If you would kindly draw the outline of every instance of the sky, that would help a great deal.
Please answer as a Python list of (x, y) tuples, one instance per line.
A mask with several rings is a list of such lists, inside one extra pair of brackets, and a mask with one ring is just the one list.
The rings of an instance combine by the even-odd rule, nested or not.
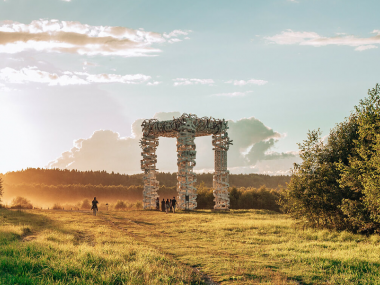
[[(380, 26), (378, 19), (379, 1), (327, 0), (170, 1), (62, 0), (0, 0), (0, 173), (33, 167), (112, 171), (131, 174), (140, 173), (141, 151), (139, 147), (142, 120), (152, 118), (162, 120), (177, 117), (184, 113), (229, 120), (229, 134), (234, 144), (228, 153), (228, 167), (231, 173), (263, 173), (272, 175), (289, 174), (293, 163), (299, 161), (297, 144), (304, 140), (308, 131), (320, 128), (325, 136), (330, 129), (350, 114), (356, 104), (379, 82)], [(177, 171), (175, 139), (162, 138), (157, 153), (159, 171)], [(197, 172), (213, 172), (213, 154), (210, 137), (197, 138)]]

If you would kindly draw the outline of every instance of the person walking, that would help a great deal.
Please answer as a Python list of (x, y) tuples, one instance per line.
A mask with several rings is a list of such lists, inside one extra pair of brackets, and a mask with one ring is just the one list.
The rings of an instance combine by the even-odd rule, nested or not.
[(160, 204), (159, 197), (157, 197), (156, 202), (156, 210), (158, 210), (159, 212)]
[(166, 201), (166, 214), (167, 214), (170, 207), (169, 200), (168, 198)]
[(174, 196), (173, 199), (171, 201), (172, 203), (173, 213), (175, 213), (176, 204), (176, 200)]
[(97, 204), (99, 203), (96, 199), (96, 198), (95, 196), (93, 202), (92, 200), (92, 205), (91, 210), (93, 210), (93, 215), (96, 216), (96, 213), (98, 210)]
[(164, 212), (166, 207), (166, 204), (164, 198), (161, 202), (161, 211)]

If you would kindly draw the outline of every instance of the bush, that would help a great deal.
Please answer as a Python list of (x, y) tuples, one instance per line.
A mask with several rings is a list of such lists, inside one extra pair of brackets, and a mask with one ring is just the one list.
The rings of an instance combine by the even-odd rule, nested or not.
[(88, 199), (84, 199), (80, 207), (80, 209), (84, 209), (89, 210), (91, 209), (91, 205)]
[(54, 204), (52, 209), (55, 210), (63, 210), (63, 207), (58, 203), (56, 203)]
[(13, 199), (11, 205), (11, 209), (33, 209), (33, 206), (30, 201), (23, 197), (17, 197)]
[(1, 200), (3, 193), (2, 179), (0, 176), (0, 202), (3, 200)]
[(142, 209), (143, 207), (142, 202), (141, 201), (137, 201), (135, 206), (136, 206), (137, 209)]
[[(229, 189), (230, 203), (230, 209), (265, 209), (280, 212), (280, 207), (278, 203), (281, 197), (281, 192), (273, 189), (269, 189), (263, 186), (258, 189), (256, 188), (249, 188), (241, 187), (239, 188), (233, 187)], [(214, 202), (213, 189), (205, 187), (204, 184), (201, 183), (198, 188), (197, 203), (197, 209), (214, 209)]]
[(127, 203), (123, 202), (125, 201), (118, 200), (114, 207), (115, 210), (119, 210), (126, 209), (127, 207)]

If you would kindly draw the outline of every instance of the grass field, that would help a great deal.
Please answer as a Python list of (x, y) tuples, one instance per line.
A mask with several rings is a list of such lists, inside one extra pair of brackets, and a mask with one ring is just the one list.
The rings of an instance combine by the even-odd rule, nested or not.
[(341, 233), (317, 230), (302, 230), (294, 226), (294, 222), (285, 215), (260, 210), (221, 212), (200, 211), (171, 214), (149, 211), (101, 212), (95, 218), (88, 212), (52, 211), (31, 210), (22, 212), (0, 209), (0, 284), (208, 284), (205, 275), (222, 284), (380, 284), (380, 236), (366, 237), (345, 232)]

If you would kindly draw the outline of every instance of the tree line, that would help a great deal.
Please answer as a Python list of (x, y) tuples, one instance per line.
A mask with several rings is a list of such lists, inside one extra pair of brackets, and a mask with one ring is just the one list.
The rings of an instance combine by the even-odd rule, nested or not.
[(330, 131), (327, 142), (322, 141), (320, 130), (309, 131), (305, 140), (299, 144), (301, 163), (295, 164), (290, 182), (281, 201), (282, 207), (295, 218), (313, 227), (343, 230), (368, 234), (380, 232), (380, 98), (380, 86), (376, 85), (374, 89), (368, 91), (368, 96), (361, 100), (349, 117), (337, 125)]
[[(75, 204), (90, 197), (96, 197), (102, 204), (109, 203), (114, 203), (118, 201), (142, 201), (143, 195), (143, 186), (139, 185), (127, 186), (117, 185), (106, 186), (100, 185), (83, 185), (79, 184), (63, 185), (27, 184), (12, 184), (7, 187), (13, 196), (26, 198), (36, 204), (61, 204), (70, 203)], [(266, 209), (276, 211), (280, 211), (278, 202), (282, 194), (277, 190), (268, 188), (264, 186), (259, 188), (245, 187), (238, 188), (234, 187), (229, 188), (230, 195), (231, 209)], [(205, 185), (205, 183), (200, 183), (197, 198), (198, 209), (213, 209), (214, 203), (213, 189)], [(159, 199), (170, 199), (178, 194), (175, 186), (170, 187), (161, 186), (158, 191)]]
[[(109, 186), (114, 185), (130, 186), (143, 185), (142, 174), (136, 174), (132, 175), (116, 173), (113, 172), (109, 173), (105, 171), (84, 171), (61, 169), (28, 168), (23, 170), (8, 172), (2, 176), (6, 185), (23, 183), (30, 184), (65, 185), (79, 184), (86, 185), (88, 184)], [(278, 188), (279, 185), (285, 186), (286, 183), (290, 181), (290, 176), (274, 176), (259, 174), (230, 174), (230, 185), (237, 187), (259, 187), (263, 185), (270, 188)], [(163, 185), (170, 187), (176, 186), (177, 182), (177, 174), (173, 173), (157, 172), (157, 180)], [(213, 173), (202, 173), (196, 175), (198, 184), (203, 182), (207, 187), (212, 187)]]

